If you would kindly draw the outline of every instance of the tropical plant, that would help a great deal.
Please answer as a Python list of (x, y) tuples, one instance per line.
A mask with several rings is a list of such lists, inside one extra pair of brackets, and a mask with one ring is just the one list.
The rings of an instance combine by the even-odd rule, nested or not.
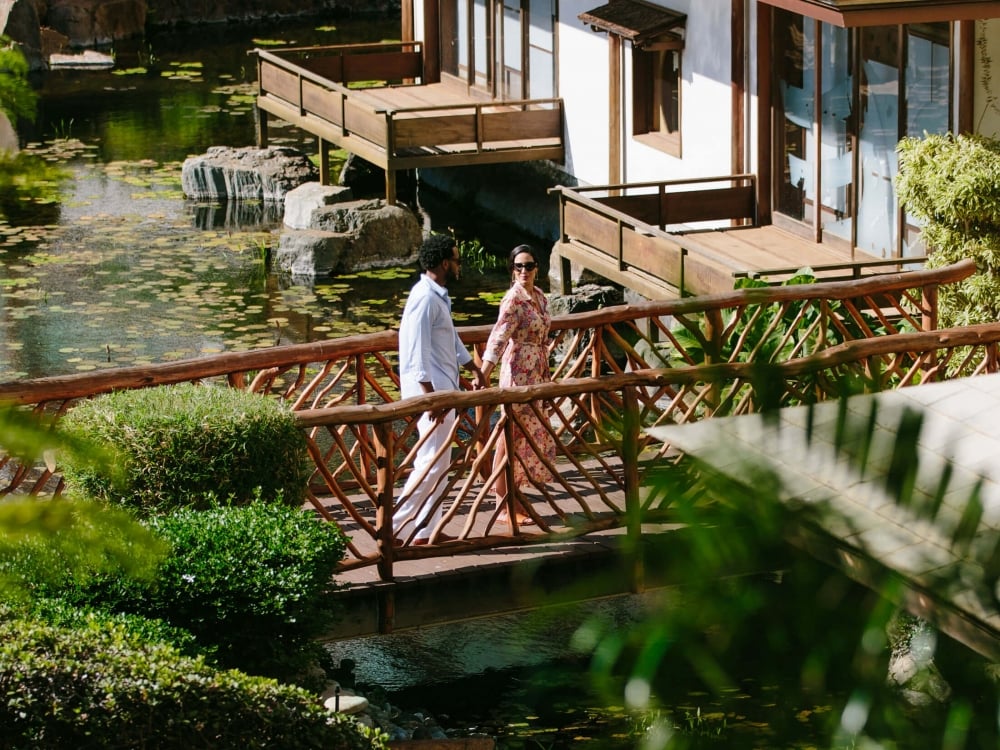
[[(889, 655), (887, 630), (896, 617), (896, 605), (902, 598), (897, 576), (869, 577), (876, 594), (861, 593), (839, 572), (795, 551), (788, 541), (810, 539), (815, 551), (822, 520), (835, 510), (823, 500), (796, 501), (799, 492), (760, 455), (743, 451), (720, 436), (675, 462), (663, 462), (647, 490), (646, 505), (653, 508), (671, 507), (684, 531), (671, 536), (670, 546), (644, 547), (644, 565), (671, 569), (684, 586), (633, 628), (594, 619), (575, 633), (575, 644), (591, 657), (592, 680), (613, 704), (654, 711), (676, 680), (695, 679), (712, 699), (739, 710), (740, 678), (749, 653), (756, 684), (773, 685), (775, 702), (835, 696), (821, 725), (831, 747), (985, 747), (997, 744), (995, 685), (980, 696), (978, 684), (940, 711), (925, 706), (915, 722), (909, 707), (886, 682)], [(918, 452), (923, 419), (918, 410), (880, 408), (874, 399), (867, 410), (849, 407), (846, 398), (822, 408), (836, 410), (835, 420), (809, 409), (803, 421), (812, 466), (830, 464), (849, 477), (878, 478), (878, 489), (917, 523), (933, 525), (969, 558), (965, 563), (932, 572), (935, 587), (973, 587), (985, 605), (996, 607), (1000, 569), (1000, 534), (985, 522), (980, 486), (952, 473), (949, 461), (939, 471), (922, 466)], [(676, 720), (656, 723), (643, 746), (649, 748), (704, 748), (703, 739)], [(799, 722), (789, 715), (788, 726), (768, 725), (771, 747), (790, 747)], [(777, 445), (781, 424), (765, 415), (755, 446)], [(965, 651), (950, 665), (959, 670), (973, 670)], [(945, 497), (965, 510), (958, 518), (942, 504)], [(733, 571), (773, 571), (762, 575), (732, 576)], [(839, 518), (847, 530), (857, 521), (847, 515)], [(669, 428), (682, 447), (681, 427)]]
[(974, 135), (928, 134), (921, 138), (906, 137), (898, 143), (899, 169), (895, 184), (901, 206), (922, 224), (921, 236), (928, 249), (928, 268), (941, 267), (965, 258), (972, 258), (977, 263), (977, 272), (964, 281), (944, 286), (939, 291), (939, 316), (942, 327), (961, 326), (1000, 320), (1000, 140)]

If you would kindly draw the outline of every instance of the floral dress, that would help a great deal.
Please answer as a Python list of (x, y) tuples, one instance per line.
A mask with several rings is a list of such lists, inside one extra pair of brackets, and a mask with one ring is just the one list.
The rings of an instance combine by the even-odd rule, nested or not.
[[(550, 382), (551, 376), (548, 354), (548, 337), (550, 322), (546, 297), (542, 291), (534, 287), (531, 293), (516, 281), (501, 302), (497, 321), (486, 344), (483, 359), (500, 363), (499, 387), (529, 385)], [(517, 457), (513, 462), (514, 483), (518, 488), (527, 485), (529, 477), (536, 482), (551, 481), (551, 474), (524, 434), (526, 430), (541, 454), (551, 462), (555, 460), (556, 448), (553, 436), (535, 413), (530, 404), (513, 404), (512, 408), (523, 429), (516, 422), (513, 426), (513, 446), (507, 455)]]

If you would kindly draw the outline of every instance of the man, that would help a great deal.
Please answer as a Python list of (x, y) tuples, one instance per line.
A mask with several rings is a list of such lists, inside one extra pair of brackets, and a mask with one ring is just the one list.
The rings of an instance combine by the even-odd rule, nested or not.
[[(477, 389), (485, 387), (485, 377), (458, 336), (452, 318), (447, 283), (460, 278), (462, 261), (455, 241), (447, 235), (432, 234), (421, 244), (419, 260), (423, 273), (411, 291), (403, 312), (399, 333), (399, 362), (401, 397), (406, 398), (439, 391), (453, 391), (459, 388), (459, 367), (464, 366), (473, 373)], [(415, 527), (414, 545), (427, 544), (434, 529), (445, 513), (442, 505), (434, 507), (445, 481), (444, 477), (451, 464), (451, 435), (457, 416), (454, 409), (423, 413), (418, 420), (418, 431), (422, 442), (414, 461), (414, 467), (401, 493), (400, 501), (393, 514), (393, 533), (408, 538)], [(440, 533), (437, 542), (455, 538)]]

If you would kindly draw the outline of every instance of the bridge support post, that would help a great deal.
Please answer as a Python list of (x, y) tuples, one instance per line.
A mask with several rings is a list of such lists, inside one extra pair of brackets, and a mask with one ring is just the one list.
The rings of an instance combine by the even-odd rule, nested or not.
[(331, 184), (330, 165), (330, 143), (323, 138), (319, 138), (319, 158), (320, 184), (326, 186)]
[(381, 581), (393, 581), (394, 542), (392, 518), (393, 514), (393, 499), (394, 469), (392, 461), (393, 451), (393, 435), (390, 423), (379, 422), (372, 425), (376, 467), (376, 485), (377, 495), (376, 526), (377, 544), (379, 548), (379, 561), (377, 565)]
[(259, 107), (257, 109), (257, 129), (256, 136), (258, 148), (266, 148), (268, 143), (268, 113)]
[(642, 555), (642, 507), (639, 492), (639, 473), (638, 468), (639, 446), (639, 405), (635, 388), (625, 387), (622, 392), (624, 407), (622, 435), (622, 457), (624, 477), (626, 528), (626, 571), (630, 578), (630, 585), (632, 593), (641, 593), (645, 588), (644, 561)]

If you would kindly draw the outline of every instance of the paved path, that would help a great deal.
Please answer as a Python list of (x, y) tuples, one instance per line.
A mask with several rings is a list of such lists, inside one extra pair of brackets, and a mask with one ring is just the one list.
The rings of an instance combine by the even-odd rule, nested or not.
[[(848, 398), (846, 424), (864, 434), (870, 418), (876, 426), (864, 471), (833, 449), (838, 421), (838, 403), (819, 404), (810, 416), (808, 406), (779, 410), (777, 425), (767, 423), (763, 415), (716, 418), (696, 424), (651, 429), (657, 437), (702, 460), (735, 481), (748, 480), (761, 467), (767, 467), (779, 478), (783, 502), (804, 504), (818, 512), (818, 524), (804, 527), (802, 537), (794, 541), (866, 585), (883, 590), (887, 575), (903, 585), (899, 603), (988, 658), (1000, 661), (1000, 622), (996, 587), (983, 574), (1000, 536), (1000, 487), (995, 478), (1000, 460), (1000, 375), (989, 375)], [(909, 451), (900, 426), (906, 412), (923, 418), (913, 449)], [(981, 518), (969, 499), (978, 481), (980, 485)], [(859, 453), (864, 440), (856, 435), (845, 442)], [(889, 476), (896, 476), (901, 490), (887, 487)]]

